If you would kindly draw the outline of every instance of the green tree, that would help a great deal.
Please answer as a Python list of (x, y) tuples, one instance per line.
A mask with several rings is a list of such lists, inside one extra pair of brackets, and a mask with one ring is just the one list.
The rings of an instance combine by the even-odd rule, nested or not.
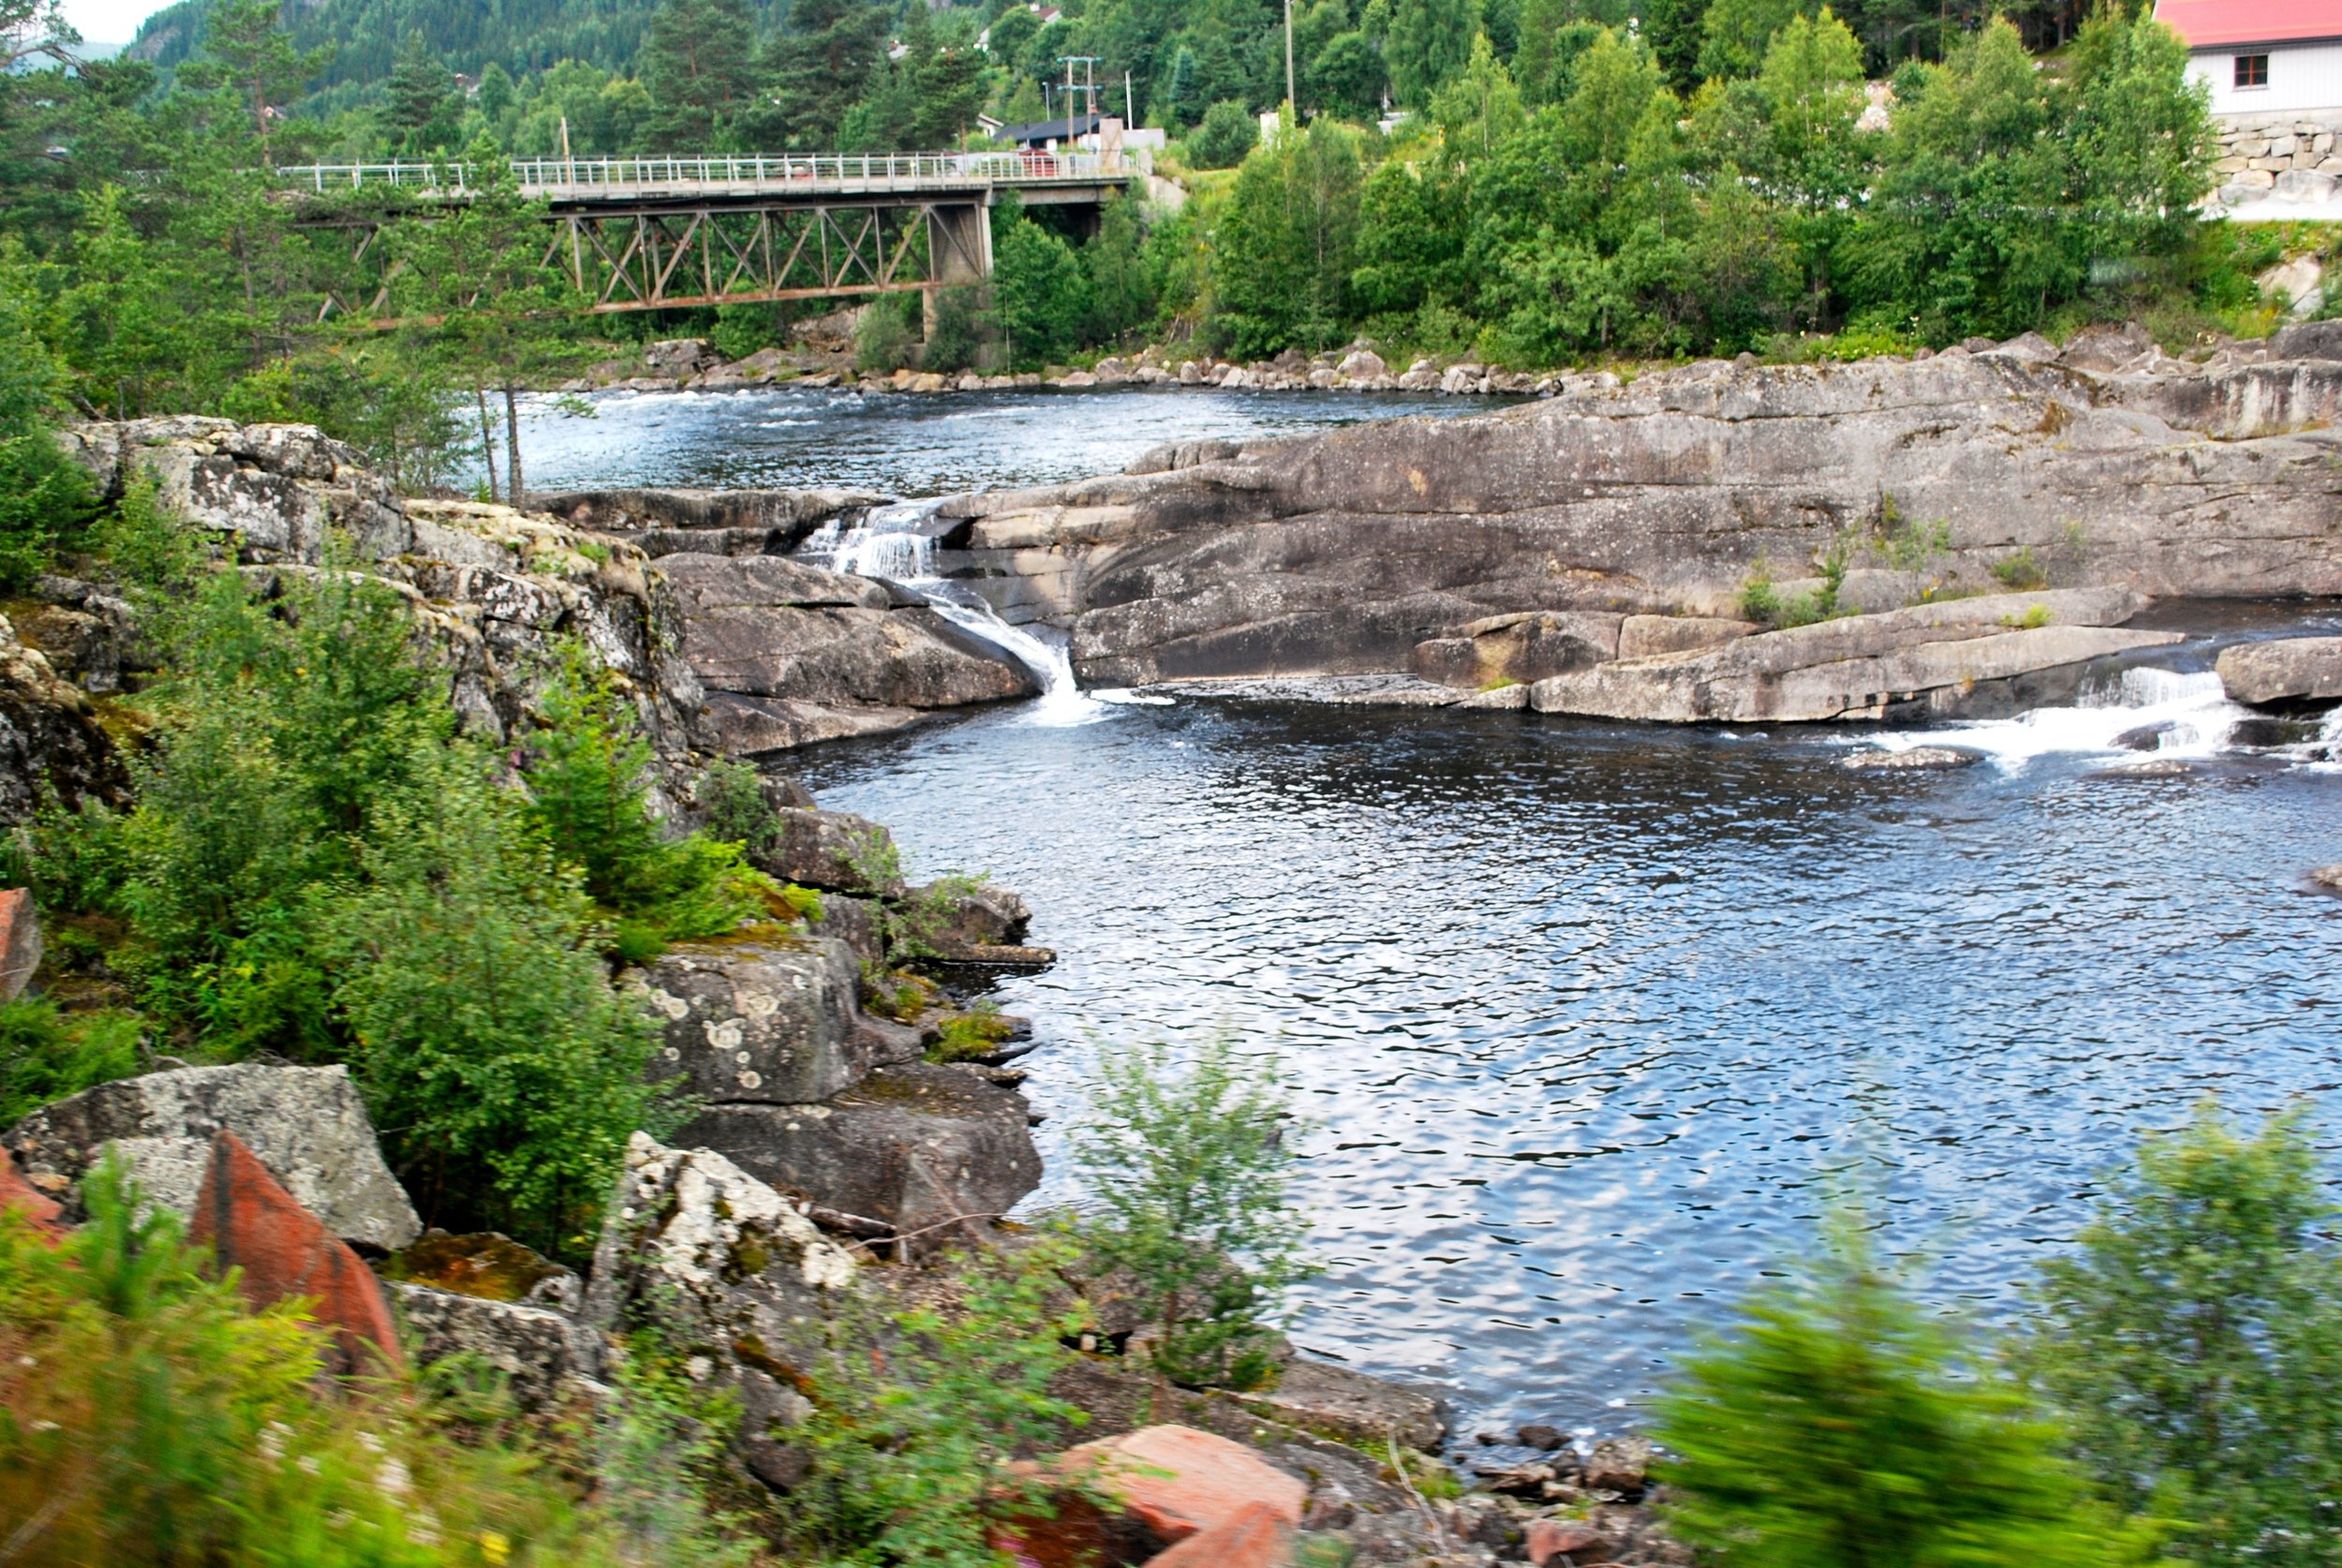
[(793, 1528), (823, 1561), (921, 1563), (942, 1568), (991, 1568), (1001, 1560), (995, 1535), (1001, 1521), (1051, 1516), (1058, 1481), (1016, 1461), (1019, 1456), (1061, 1443), (1088, 1416), (1049, 1391), (1053, 1382), (1075, 1358), (1064, 1342), (1090, 1324), (1079, 1297), (1068, 1308), (1060, 1273), (1074, 1253), (1061, 1240), (1045, 1239), (957, 1261), (953, 1298), (881, 1313), (868, 1299), (850, 1305), (812, 1356), (814, 1415), (791, 1435), (811, 1454), (811, 1474), (793, 1495), (804, 1501)]
[(2098, 256), (2128, 261), (2175, 256), (2186, 250), (2200, 228), (2194, 210), (2211, 187), (2216, 149), (2205, 85), (2188, 79), (2186, 47), (2177, 35), (2144, 10), (2128, 19), (2110, 6), (2093, 12), (2071, 47), (2071, 110), (2066, 125), (2084, 229)]
[(2323, 1564), (2342, 1555), (2342, 1414), (2332, 1395), (2342, 1369), (2342, 1265), (2330, 1236), (2335, 1206), (2320, 1189), (2319, 1158), (2297, 1110), (2242, 1136), (2207, 1102), (2182, 1131), (2146, 1140), (2134, 1167), (2113, 1180), (2074, 1254), (2044, 1265), (2037, 1290), (2036, 1314), (2020, 1358), (2043, 1392), (2070, 1416), (2073, 1451), (2117, 1506), (2175, 1520), (2177, 1552), (2194, 1562)]
[(1137, 202), (1126, 194), (1117, 194), (1101, 205), (1098, 232), (1080, 251), (1088, 278), (1090, 317), (1084, 335), (1093, 342), (1108, 342), (1153, 324), (1156, 308), (1155, 281), (1144, 259), (1145, 234)]
[(762, 73), (776, 103), (759, 128), (791, 146), (808, 149), (832, 146), (849, 109), (862, 98), (884, 68), (889, 12), (864, 0), (790, 0), (784, 27), (766, 42)]
[(547, 727), (535, 737), (523, 771), (532, 797), (528, 811), (558, 860), (580, 868), (586, 892), (609, 913), (632, 919), (652, 940), (710, 935), (729, 930), (759, 910), (756, 879), (739, 864), (737, 848), (695, 835), (671, 836), (647, 805), (656, 757), (615, 673), (596, 662), (582, 646), (571, 645), (540, 700)]
[(1814, 20), (1795, 16), (1774, 35), (1756, 80), (1770, 123), (1769, 183), (1793, 215), (1793, 236), (1804, 276), (1807, 319), (1823, 325), (1833, 286), (1832, 263), (1838, 248), (1856, 222), (1872, 172), (1857, 127), (1864, 105), (1861, 50), (1851, 32), (1825, 7)]
[(477, 401), (491, 390), (502, 394), (507, 498), (515, 508), (526, 503), (526, 486), (517, 424), (519, 396), (524, 390), (571, 371), (597, 352), (576, 336), (575, 313), (581, 303), (570, 279), (545, 262), (544, 207), (523, 199), (510, 162), (483, 135), (465, 153), (473, 188), (468, 202), (438, 215), (407, 219), (391, 239), (405, 262), (393, 291), (420, 348), (435, 359), (447, 384), (471, 386)]
[(1962, 45), (1941, 67), (1912, 66), (1898, 76), (1899, 107), (1866, 221), (1849, 242), (1848, 292), (1858, 305), (1915, 318), (1931, 343), (1972, 334), (2007, 335), (2040, 321), (2051, 303), (2071, 297), (2086, 276), (2068, 231), (2063, 150), (2046, 132), (2053, 121), (2049, 93), (2013, 26), (1996, 20)]
[(1003, 221), (996, 214), (993, 279), (993, 321), (1005, 339), (1009, 360), (1015, 366), (1035, 367), (1060, 361), (1076, 346), (1083, 322), (1089, 315), (1088, 279), (1077, 254), (1062, 238), (1028, 218), (1013, 215)]
[(1481, 22), (1479, 0), (1396, 0), (1391, 12), (1390, 35), (1383, 52), (1397, 101), (1410, 108), (1428, 108), (1434, 92), (1466, 66)]
[(90, 487), (82, 469), (63, 454), (52, 429), (62, 409), (68, 371), (48, 342), (48, 309), (40, 295), (38, 270), (13, 236), (0, 236), (0, 590), (20, 591), (48, 567), (55, 539), (85, 520), (91, 502)]
[(1188, 159), (1198, 169), (1230, 168), (1241, 163), (1258, 142), (1257, 122), (1239, 101), (1224, 100), (1213, 104), (1185, 143)]
[(580, 872), (563, 865), (518, 797), (489, 781), (495, 759), (464, 746), (435, 748), (426, 787), (378, 800), (359, 866), (365, 890), (337, 903), (323, 927), (342, 977), (332, 997), (348, 1024), (353, 1067), (403, 1182), (434, 1216), (501, 1229), (556, 1256), (579, 1262), (591, 1254), (603, 1200), (615, 1182), (628, 1137), (640, 1129), (663, 1136), (676, 1119), (642, 1075), (658, 1043), (650, 1016), (609, 986)]
[(173, 309), (170, 264), (131, 227), (126, 191), (108, 185), (94, 194), (85, 225), (74, 235), (69, 284), (61, 293), (59, 307), (66, 359), (78, 377), (82, 394), (95, 408), (116, 419), (133, 418), (156, 409), (157, 384), (167, 385), (171, 367), (193, 358), (185, 314)]
[(1095, 1253), (1136, 1278), (1140, 1312), (1151, 1330), (1151, 1361), (1159, 1373), (1176, 1383), (1254, 1386), (1269, 1373), (1262, 1317), (1277, 1293), (1304, 1276), (1300, 1222), (1286, 1199), (1294, 1155), (1285, 1141), (1287, 1112), (1282, 1084), (1273, 1068), (1244, 1063), (1223, 1037), (1208, 1041), (1184, 1064), (1165, 1043), (1136, 1045), (1102, 1058), (1089, 1116), (1073, 1141), (1098, 1206), (1079, 1232)]
[(1387, 86), (1387, 72), (1380, 51), (1362, 32), (1351, 31), (1336, 35), (1311, 60), (1303, 75), (1309, 101), (1317, 110), (1342, 117), (1363, 121), (1378, 116)]
[(756, 22), (747, 0), (660, 0), (646, 35), (637, 67), (654, 109), (647, 129), (672, 152), (729, 147), (734, 121), (749, 106), (756, 91)]
[(1521, 99), (1510, 74), (1485, 34), (1475, 38), (1467, 67), (1432, 96), (1430, 118), (1442, 128), (1447, 148), (1461, 156), (1485, 155), (1499, 142), (1518, 133), (1526, 123)]
[(422, 154), (444, 148), (455, 139), (461, 106), (452, 75), (417, 30), (410, 29), (386, 86), (385, 123), (391, 140), (401, 153)]
[(1327, 347), (1344, 335), (1350, 316), (1349, 280), (1355, 267), (1362, 170), (1357, 131), (1323, 118), (1247, 157), (1219, 218), (1212, 264), (1212, 325), (1235, 352), (1249, 357), (1274, 353), (1287, 347)]
[(1670, 1529), (1690, 1546), (1721, 1553), (1741, 1568), (1962, 1568), (1989, 1563), (2100, 1564), (2137, 1560), (2122, 1528), (2089, 1505), (2079, 1475), (2057, 1456), (2058, 1430), (2031, 1413), (2016, 1391), (1948, 1327), (1922, 1316), (1900, 1288), (1882, 1276), (1850, 1227), (1842, 1228), (1826, 1254), (1793, 1282), (1759, 1292), (1743, 1304), (1735, 1326), (1689, 1363), (1663, 1405), (1654, 1436), (1676, 1457), (1667, 1467)]
[(187, 85), (220, 88), (233, 94), (242, 106), (262, 166), (270, 166), (281, 137), (278, 123), (287, 108), (324, 70), (332, 56), (331, 48), (298, 51), (281, 26), (281, 11), (276, 0), (222, 0), (204, 18), (204, 53), (179, 73)]
[(1713, 0), (1705, 10), (1702, 26), (1703, 39), (1698, 56), (1698, 72), (1709, 79), (1755, 75), (1772, 38), (1800, 10), (1799, 0)]

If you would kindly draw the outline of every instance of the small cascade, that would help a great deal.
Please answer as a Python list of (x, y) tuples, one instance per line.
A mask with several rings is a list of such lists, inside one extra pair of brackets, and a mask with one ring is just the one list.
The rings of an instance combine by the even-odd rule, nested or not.
[(2139, 751), (2186, 758), (2202, 757), (2221, 749), (2237, 719), (2248, 717), (2248, 710), (2228, 700), (2218, 675), (2211, 672), (2180, 672), (2142, 666), (2126, 669), (2115, 678), (2084, 689), (2071, 706), (2038, 708), (2008, 718), (1881, 735), (1878, 742), (1891, 749), (1949, 742), (1984, 752), (2002, 767), (2016, 770), (2036, 758), (2057, 754)]
[(1025, 666), (1043, 688), (1031, 718), (1045, 724), (1084, 723), (1106, 716), (1107, 709), (1080, 691), (1065, 643), (1007, 623), (974, 589), (938, 575), (935, 539), (930, 526), (936, 501), (897, 503), (870, 509), (860, 520), (842, 529), (835, 521), (823, 525), (800, 546), (799, 554), (846, 574), (890, 581), (916, 591), (941, 617)]

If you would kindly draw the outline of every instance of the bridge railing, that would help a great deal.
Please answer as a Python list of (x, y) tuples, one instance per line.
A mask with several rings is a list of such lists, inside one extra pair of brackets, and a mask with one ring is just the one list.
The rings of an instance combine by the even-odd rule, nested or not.
[[(684, 156), (515, 158), (511, 165), (525, 194), (535, 196), (628, 196), (707, 189), (915, 189), (982, 183), (1039, 184), (1054, 180), (1090, 181), (1123, 173), (1101, 154), (1008, 151), (840, 155), (715, 155)], [(479, 187), (479, 170), (462, 162), (413, 161), (280, 167), (275, 172), (282, 185), (324, 193), (388, 187), (425, 194), (460, 196)]]

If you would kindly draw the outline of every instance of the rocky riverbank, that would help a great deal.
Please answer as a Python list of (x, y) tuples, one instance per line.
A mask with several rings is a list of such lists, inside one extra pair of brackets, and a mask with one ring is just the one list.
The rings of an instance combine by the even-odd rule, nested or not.
[[(939, 570), (963, 575), (1007, 617), (1061, 628), (1083, 680), (1108, 687), (1203, 679), (1406, 673), (1502, 705), (1670, 719), (1947, 717), (2034, 698), (2091, 661), (2155, 640), (2117, 629), (2143, 598), (2312, 597), (2342, 594), (2342, 491), (2333, 423), (2342, 394), (2342, 329), (2318, 322), (2284, 330), (2267, 346), (2183, 363), (2112, 333), (2076, 339), (2060, 354), (2039, 340), (1830, 367), (1697, 364), (1618, 385), (1593, 379), (1537, 402), (1464, 420), (1402, 420), (1252, 445), (1208, 441), (1158, 450), (1120, 475), (1043, 489), (952, 496), (935, 515)], [(1873, 613), (1835, 628), (1768, 629), (1856, 612)], [(2074, 599), (2069, 589), (2141, 597)]]
[[(647, 1319), (687, 1349), (690, 1376), (731, 1395), (744, 1417), (729, 1458), (745, 1484), (785, 1491), (805, 1473), (785, 1437), (808, 1408), (786, 1360), (808, 1323), (834, 1321), (851, 1298), (952, 1309), (947, 1246), (1021, 1244), (993, 1223), (1035, 1187), (1041, 1176), (1014, 1068), (1015, 1020), (986, 1016), (977, 1056), (953, 1042), (957, 991), (904, 966), (977, 984), (986, 972), (1050, 961), (1028, 941), (1029, 910), (1007, 891), (964, 881), (911, 885), (883, 827), (823, 810), (778, 776), (766, 776), (776, 828), (755, 863), (777, 879), (817, 892), (821, 907), (799, 929), (673, 945), (614, 983), (654, 1018), (662, 1037), (653, 1074), (681, 1080), (698, 1111), (663, 1145), (638, 1136), (591, 1263), (582, 1275), (500, 1237), (432, 1233), (390, 1169), (346, 1070), (259, 1062), (191, 1067), (158, 1057), (150, 1071), (67, 1097), (0, 1135), (0, 1199), (40, 1227), (81, 1218), (81, 1182), (110, 1153), (155, 1201), (186, 1215), (257, 1305), (291, 1295), (317, 1297), (335, 1365), (430, 1362), (463, 1353), (500, 1370), (525, 1406), (586, 1410), (606, 1397), (614, 1334)], [(290, 573), (363, 571), (398, 591), (449, 673), (448, 698), (468, 727), (516, 742), (536, 723), (543, 685), (562, 648), (581, 646), (624, 680), (657, 747), (660, 799), (680, 821), (695, 817), (704, 766), (716, 757), (763, 748), (725, 703), (768, 699), (736, 678), (734, 650), (789, 667), (788, 680), (832, 679), (862, 710), (877, 706), (853, 681), (902, 683), (974, 671), (982, 677), (943, 693), (952, 702), (1015, 694), (1021, 676), (996, 654), (963, 646), (932, 625), (917, 599), (759, 552), (852, 499), (654, 498), (686, 526), (630, 528), (600, 500), (610, 533), (544, 514), (392, 495), (348, 450), (304, 428), (173, 420), (81, 427), (70, 445), (109, 496), (141, 471), (262, 588)], [(1128, 1475), (1125, 1520), (1106, 1532), (1126, 1562), (1194, 1534), (1182, 1561), (1278, 1561), (1295, 1530), (1327, 1538), (1370, 1562), (1564, 1561), (1597, 1538), (1622, 1561), (1676, 1561), (1629, 1491), (1519, 1490), (1434, 1503), (1421, 1478), (1446, 1425), (1436, 1400), (1282, 1348), (1274, 1388), (1163, 1391), (1118, 1351), (1139, 1324), (1115, 1280), (1073, 1276), (1098, 1331), (1056, 1391), (1088, 1417), (1084, 1462), (1189, 1465), (1209, 1479), (1179, 1492), (1176, 1509)], [(134, 611), (103, 579), (52, 575), (9, 610), (11, 659), (1, 666), (13, 749), (1, 795), (20, 821), (44, 794), (126, 800), (138, 694), (153, 670)], [(40, 983), (30, 901), (14, 894), (7, 907), (9, 994)], [(800, 675), (784, 643), (846, 672)], [(1586, 1534), (1588, 1508), (1612, 1507), (1606, 1534)], [(1265, 1495), (1276, 1502), (1267, 1526), (1244, 1516)]]

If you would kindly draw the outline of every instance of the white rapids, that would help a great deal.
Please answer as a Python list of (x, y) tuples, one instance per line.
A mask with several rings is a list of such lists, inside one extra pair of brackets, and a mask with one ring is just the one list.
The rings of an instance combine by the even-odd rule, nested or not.
[(1063, 637), (1007, 623), (972, 587), (939, 575), (931, 522), (937, 502), (916, 501), (872, 508), (849, 529), (829, 522), (807, 540), (800, 553), (824, 560), (834, 571), (895, 583), (919, 593), (941, 617), (1022, 664), (1042, 687), (1042, 694), (1026, 717), (1032, 723), (1054, 726), (1082, 725), (1108, 717), (1116, 704), (1168, 701), (1118, 690), (1086, 693), (1079, 688)]
[(2211, 672), (2184, 673), (2148, 667), (2123, 670), (2118, 679), (2083, 689), (2073, 705), (2037, 708), (2006, 719), (1967, 722), (1882, 733), (1864, 741), (1892, 750), (1946, 743), (1979, 751), (2003, 770), (2015, 773), (2036, 759), (2061, 754), (2148, 752), (2171, 759), (2198, 759), (2221, 751), (2236, 721), (2250, 717), (2252, 711), (2227, 699), (2218, 676)]

